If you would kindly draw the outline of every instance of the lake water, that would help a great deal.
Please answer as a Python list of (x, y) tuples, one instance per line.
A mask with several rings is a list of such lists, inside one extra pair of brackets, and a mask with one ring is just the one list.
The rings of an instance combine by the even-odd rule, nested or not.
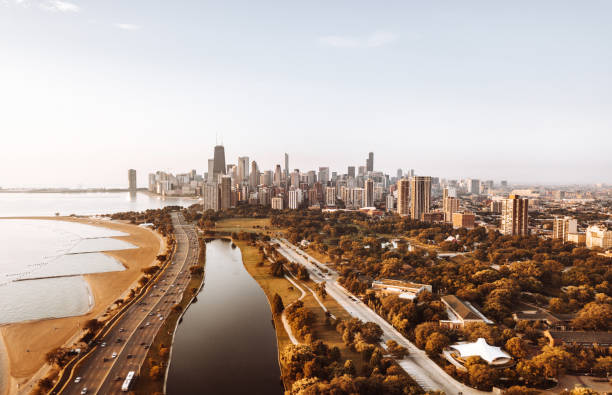
[(198, 202), (196, 199), (182, 198), (163, 198), (140, 192), (133, 194), (126, 192), (97, 192), (95, 193), (0, 193), (0, 217), (31, 216), (53, 216), (56, 212), (64, 216), (73, 214), (82, 215), (111, 214), (116, 212), (135, 211), (162, 208), (169, 205), (178, 205), (186, 207)]
[(231, 243), (218, 240), (206, 244), (205, 284), (198, 296), (198, 301), (188, 308), (175, 335), (167, 383), (167, 394), (192, 394), (199, 393), (222, 394), (282, 394), (276, 337), (272, 321), (272, 315), (265, 294), (243, 266), (240, 249), (231, 249)]
[(2, 250), (0, 257), (0, 324), (45, 318), (70, 316), (84, 314), (92, 307), (93, 302), (90, 289), (82, 274), (125, 270), (122, 264), (113, 258), (97, 251), (121, 250), (138, 247), (124, 241), (110, 238), (117, 236), (124, 236), (128, 234), (105, 228), (66, 221), (40, 220), (0, 219), (0, 246)]

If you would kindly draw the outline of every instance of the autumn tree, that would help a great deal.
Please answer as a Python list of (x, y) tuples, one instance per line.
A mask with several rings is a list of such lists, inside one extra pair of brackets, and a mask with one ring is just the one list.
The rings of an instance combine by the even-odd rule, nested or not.
[(273, 297), (272, 308), (273, 314), (275, 315), (279, 315), (283, 312), (284, 308), (284, 305), (281, 296), (277, 293), (275, 293)]

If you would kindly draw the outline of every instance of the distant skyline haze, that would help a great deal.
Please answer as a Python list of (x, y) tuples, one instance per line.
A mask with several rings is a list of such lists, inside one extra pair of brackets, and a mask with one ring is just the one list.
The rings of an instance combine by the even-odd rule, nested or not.
[(374, 152), (374, 168), (394, 176), (397, 169), (414, 169), (418, 175), (457, 179), (470, 177), (515, 183), (569, 184), (612, 183), (612, 46), (611, 1), (521, 1), (498, 3), (483, 1), (451, 2), (361, 1), (310, 2), (250, 1), (217, 2), (188, 0), (175, 2), (56, 0), (0, 0), (0, 129), (3, 138), (0, 159), (0, 187), (127, 187), (127, 169), (137, 169), (139, 187), (146, 186), (146, 174), (158, 170), (180, 173), (196, 169), (199, 174), (206, 172), (218, 136), (222, 136), (227, 164), (238, 164), (239, 155), (256, 161), (261, 171), (284, 165), (284, 152), (289, 154), (290, 169), (309, 170), (324, 166), (344, 174), (349, 166), (364, 166), (369, 151)]

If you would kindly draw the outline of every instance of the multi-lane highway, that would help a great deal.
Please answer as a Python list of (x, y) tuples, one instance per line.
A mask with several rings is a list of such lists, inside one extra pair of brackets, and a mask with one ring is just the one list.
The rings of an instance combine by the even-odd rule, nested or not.
[(60, 390), (60, 394), (69, 394), (96, 393), (105, 394), (120, 393), (122, 385), (129, 371), (135, 371), (137, 376), (157, 332), (175, 304), (180, 301), (190, 279), (189, 267), (197, 263), (199, 252), (199, 245), (195, 228), (186, 224), (181, 214), (172, 212), (172, 217), (177, 244), (173, 260), (160, 275), (154, 285), (150, 287), (138, 302), (129, 307), (104, 335), (97, 345), (74, 367), (70, 378)]
[(337, 283), (338, 273), (307, 254), (303, 251), (284, 239), (273, 239), (272, 242), (278, 244), (278, 251), (290, 261), (299, 263), (309, 271), (310, 277), (316, 283), (325, 282), (327, 294), (332, 297), (352, 316), (366, 322), (376, 322), (383, 331), (383, 343), (390, 339), (407, 348), (411, 354), (397, 362), (417, 383), (426, 390), (435, 390), (444, 391), (447, 395), (456, 394), (483, 395), (491, 393), (475, 390), (455, 380), (427, 356), (425, 352), (419, 349), (384, 319), (344, 288)]

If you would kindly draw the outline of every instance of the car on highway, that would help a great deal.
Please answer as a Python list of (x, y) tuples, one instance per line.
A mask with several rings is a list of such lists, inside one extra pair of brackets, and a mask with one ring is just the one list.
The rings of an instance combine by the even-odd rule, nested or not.
[(81, 393), (82, 395), (87, 394), (88, 390), (87, 387), (84, 387), (81, 391)]
[(117, 357), (117, 353), (115, 352), (113, 352), (111, 357), (114, 358), (116, 358)]
[(82, 378), (79, 376), (75, 378), (74, 383), (78, 383), (80, 382)]
[(101, 347), (106, 347), (106, 342), (102, 342), (101, 345)]

